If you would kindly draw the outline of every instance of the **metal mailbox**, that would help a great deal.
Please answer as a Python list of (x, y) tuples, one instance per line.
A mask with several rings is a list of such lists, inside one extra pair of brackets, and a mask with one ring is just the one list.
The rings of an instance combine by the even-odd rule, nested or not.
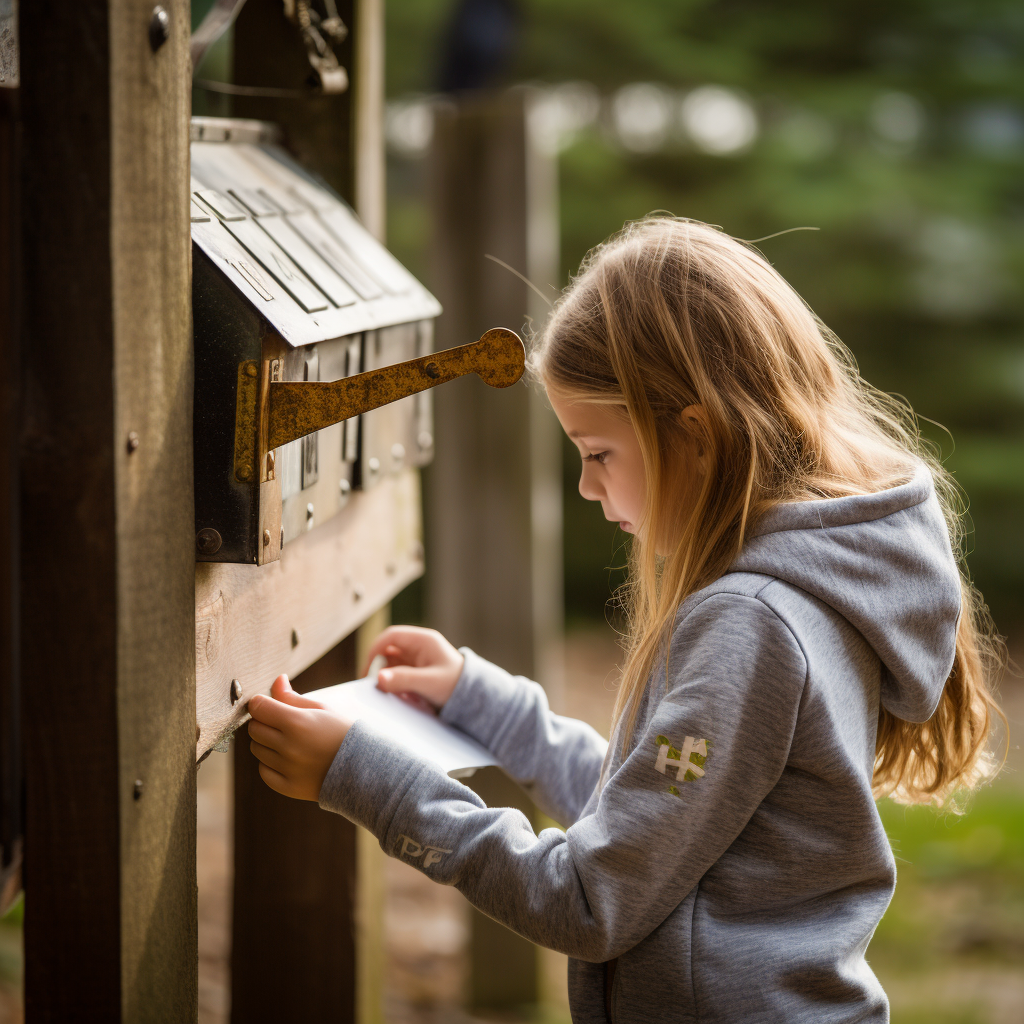
[(196, 118), (191, 129), (191, 233), (193, 244), (193, 321), (196, 367), (194, 419), (196, 550), (198, 560), (263, 564), (277, 560), (284, 545), (339, 512), (355, 488), (370, 488), (388, 475), (429, 463), (434, 446), (429, 388), (471, 371), (499, 388), (512, 384), (523, 374), (523, 344), (513, 332), (497, 328), (473, 344), (434, 354), (432, 321), (441, 311), (436, 299), (364, 228), (349, 207), (277, 147), (274, 127), (259, 122)]

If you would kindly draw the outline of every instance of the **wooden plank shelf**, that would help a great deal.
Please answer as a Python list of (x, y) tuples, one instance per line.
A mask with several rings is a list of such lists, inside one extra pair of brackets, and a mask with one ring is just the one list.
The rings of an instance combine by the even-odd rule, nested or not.
[(218, 563), (196, 563), (196, 758), (200, 758), (247, 719), (246, 702), (256, 693), (267, 692), (275, 677), (283, 672), (294, 678), (324, 655), (423, 572), (419, 474), (413, 469), (385, 479), (368, 491), (357, 491), (341, 513), (285, 547), (280, 561), (261, 566)]

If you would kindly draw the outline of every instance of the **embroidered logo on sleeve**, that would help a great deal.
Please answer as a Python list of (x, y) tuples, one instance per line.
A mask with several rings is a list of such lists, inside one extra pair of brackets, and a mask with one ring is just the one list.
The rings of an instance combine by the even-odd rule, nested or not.
[[(677, 749), (663, 734), (656, 738), (658, 753), (655, 767), (661, 774), (668, 774), (669, 769), (675, 769), (677, 781), (684, 782), (691, 782), (705, 776), (705, 765), (709, 756), (710, 741), (689, 736), (685, 738), (681, 749)], [(679, 796), (679, 789), (674, 785), (669, 785), (669, 792)]]
[(403, 840), (401, 850), (401, 856), (416, 860), (422, 857), (424, 869), (441, 861), (443, 856), (453, 851), (421, 845), (407, 836), (401, 834), (399, 839)]

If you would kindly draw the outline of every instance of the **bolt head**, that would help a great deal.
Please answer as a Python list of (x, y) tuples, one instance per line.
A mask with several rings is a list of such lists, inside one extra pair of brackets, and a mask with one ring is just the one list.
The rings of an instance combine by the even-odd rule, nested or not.
[(431, 361), (426, 364), (424, 368), (426, 375), (432, 379), (436, 379), (440, 376), (440, 372), (439, 368), (435, 362)]
[(221, 536), (217, 530), (212, 528), (205, 528), (198, 531), (196, 538), (196, 546), (199, 553), (206, 555), (213, 555), (222, 547), (222, 540)]
[(166, 10), (162, 6), (158, 5), (153, 8), (148, 30), (148, 36), (151, 49), (155, 54), (168, 40), (170, 32), (170, 19)]

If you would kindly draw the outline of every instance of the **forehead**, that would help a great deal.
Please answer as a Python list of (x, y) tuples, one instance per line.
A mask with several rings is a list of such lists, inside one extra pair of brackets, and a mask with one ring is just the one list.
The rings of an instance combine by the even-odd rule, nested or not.
[(616, 406), (572, 401), (557, 393), (549, 393), (549, 399), (555, 413), (568, 436), (574, 440), (583, 437), (612, 437), (631, 430), (631, 425), (627, 414), (622, 407)]

